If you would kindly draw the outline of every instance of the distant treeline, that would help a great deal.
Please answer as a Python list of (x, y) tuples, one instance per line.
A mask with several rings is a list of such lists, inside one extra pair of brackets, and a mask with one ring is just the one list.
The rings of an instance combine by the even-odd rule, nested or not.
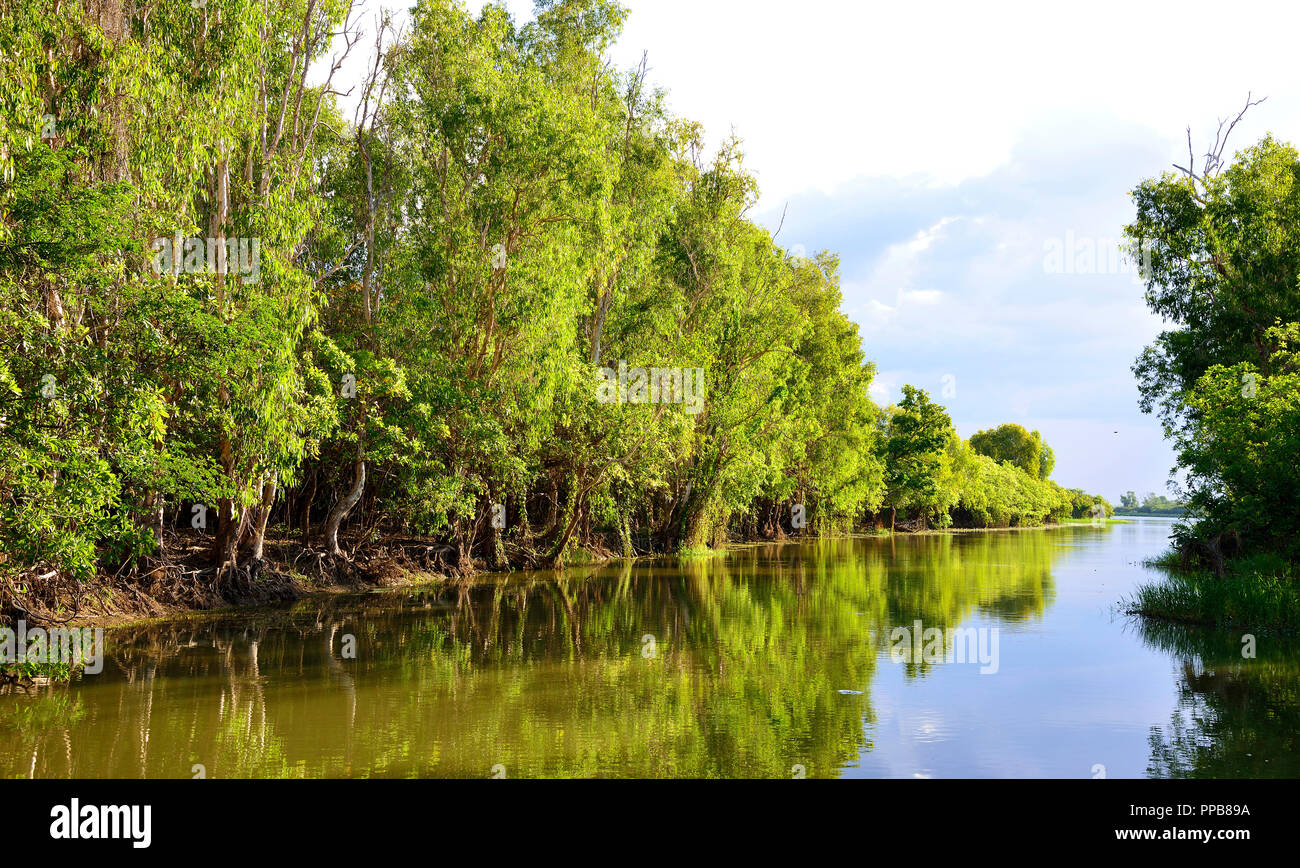
[(733, 539), (891, 527), (1034, 525), (1111, 508), (1101, 499), (1050, 482), (1053, 455), (1039, 435), (1009, 424), (963, 441), (924, 391), (906, 386), (897, 405), (878, 407), (868, 393), (876, 367), (865, 359), (857, 326), (843, 314), (836, 255), (791, 256), (747, 216), (758, 193), (734, 139), (707, 159), (700, 125), (671, 115), (641, 68), (619, 73), (606, 60), (626, 13), (608, 0), (542, 0), (535, 20), (522, 26), (491, 4), (477, 17), (450, 0), (418, 2), (404, 33), (380, 24), (351, 119), (339, 111), (335, 81), (309, 86), (306, 73), (341, 31), (360, 45), (352, 0), (228, 0), (140, 5), (117, 0), (0, 0), (0, 38), (6, 65), (0, 112), (0, 570), (7, 613), (30, 612), (89, 581), (156, 586), (180, 558), (190, 579), (221, 589), (291, 543), (339, 560), (395, 537), (437, 541), (451, 565), (560, 564), (583, 546), (604, 546), (616, 554), (699, 548)]
[(1187, 511), (1187, 504), (1153, 493), (1148, 493), (1140, 502), (1135, 492), (1130, 490), (1120, 497), (1120, 506), (1115, 509), (1115, 513), (1119, 515), (1135, 515), (1172, 516), (1179, 517), (1184, 515)]

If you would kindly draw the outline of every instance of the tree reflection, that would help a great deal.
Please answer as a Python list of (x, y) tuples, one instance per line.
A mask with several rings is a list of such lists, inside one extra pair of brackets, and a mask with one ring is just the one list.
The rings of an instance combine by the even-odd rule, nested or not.
[(1256, 636), (1254, 659), (1243, 657), (1243, 635), (1236, 633), (1150, 621), (1138, 625), (1146, 643), (1168, 653), (1179, 662), (1178, 690), (1180, 699), (1167, 727), (1153, 727), (1149, 737), (1151, 753), (1147, 774), (1154, 777), (1181, 778), (1251, 778), (1300, 777), (1300, 640), (1274, 636)]
[[(791, 777), (801, 765), (808, 777), (833, 776), (868, 749), (863, 726), (874, 721), (869, 688), (878, 666), (889, 666), (889, 630), (915, 621), (945, 630), (975, 616), (1009, 624), (1041, 616), (1052, 597), (1051, 562), (1059, 550), (1042, 534), (986, 534), (890, 540), (836, 540), (803, 545), (746, 547), (714, 558), (625, 562), (610, 567), (519, 575), (489, 583), (306, 600), (231, 620), (199, 620), (114, 632), (109, 643), (111, 673), (81, 680), (65, 692), (18, 698), (20, 714), (7, 709), (0, 732), (3, 772), (15, 775), (188, 777), (199, 763), (209, 777), (423, 776), (485, 777), (500, 763), (509, 777)], [(910, 675), (922, 678), (932, 664), (907, 664)], [(79, 712), (52, 713), (56, 702), (73, 703)], [(356, 648), (355, 660), (343, 654), (345, 641)]]

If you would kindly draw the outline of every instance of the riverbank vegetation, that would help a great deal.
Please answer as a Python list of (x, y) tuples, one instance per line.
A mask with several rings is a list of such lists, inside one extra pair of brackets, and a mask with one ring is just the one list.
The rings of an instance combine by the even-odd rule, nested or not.
[[(59, 620), (98, 607), (192, 607), (293, 595), (304, 585), (376, 580), (404, 568), (455, 573), (722, 545), (725, 541), (879, 528), (1032, 526), (1111, 507), (1049, 480), (1055, 458), (1039, 434), (1010, 424), (962, 441), (943, 408), (909, 385), (896, 405), (879, 407), (868, 394), (875, 370), (841, 304), (836, 254), (792, 255), (748, 216), (758, 193), (737, 139), (706, 155), (701, 126), (671, 113), (641, 67), (618, 72), (605, 57), (626, 15), (608, 0), (540, 0), (536, 19), (521, 25), (491, 4), (477, 17), (450, 0), (423, 0), (401, 33), (386, 18), (364, 23), (352, 0), (216, 0), (142, 7), (117, 0), (0, 0), (0, 174), (0, 617)], [(345, 52), (368, 50), (367, 75), (349, 90), (337, 80)]]
[(1175, 529), (1175, 560), (1188, 573), (1142, 591), (1134, 609), (1146, 614), (1205, 622), (1296, 627), (1300, 620), (1295, 581), (1300, 554), (1300, 474), (1295, 457), (1300, 444), (1300, 226), (1300, 153), (1269, 135), (1228, 163), (1223, 155), (1231, 125), (1226, 125), (1205, 158), (1139, 185), (1133, 195), (1138, 214), (1126, 233), (1145, 264), (1148, 306), (1171, 324), (1135, 364), (1144, 410), (1158, 416), (1175, 447), (1179, 468), (1185, 476), (1189, 517)]
[(1276, 556), (1267, 554), (1233, 559), (1227, 562), (1222, 573), (1202, 568), (1187, 569), (1177, 552), (1171, 552), (1151, 564), (1169, 569), (1171, 574), (1167, 580), (1140, 587), (1131, 604), (1135, 610), (1171, 621), (1214, 625), (1218, 627), (1267, 630), (1288, 630), (1294, 628), (1296, 612), (1300, 612), (1300, 584), (1295, 566)]

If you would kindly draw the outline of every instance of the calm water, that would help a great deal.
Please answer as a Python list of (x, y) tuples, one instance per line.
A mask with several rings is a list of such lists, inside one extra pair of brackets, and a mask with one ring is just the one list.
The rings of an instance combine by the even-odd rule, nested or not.
[[(110, 632), (104, 671), (66, 687), (0, 696), (0, 775), (12, 777), (193, 777), (201, 764), (207, 777), (537, 776), (772, 777), (1096, 777), (1187, 776), (1300, 776), (1300, 659), (1296, 648), (1259, 635), (1256, 660), (1242, 659), (1240, 635), (1142, 624), (1117, 612), (1116, 603), (1152, 574), (1138, 563), (1165, 548), (1169, 520), (1145, 519), (1103, 529), (1077, 525), (1053, 530), (854, 540), (740, 549), (723, 556), (680, 563), (666, 560), (520, 576), (463, 589), (389, 592), (302, 601), (291, 607), (209, 622)], [(973, 628), (984, 641), (984, 661), (945, 656), (902, 661), (899, 627), (915, 628)]]

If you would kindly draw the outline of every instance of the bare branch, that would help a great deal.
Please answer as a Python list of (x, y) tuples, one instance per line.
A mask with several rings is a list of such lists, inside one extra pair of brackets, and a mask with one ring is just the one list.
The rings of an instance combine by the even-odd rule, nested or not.
[(1229, 122), (1225, 119), (1220, 119), (1214, 142), (1204, 155), (1204, 163), (1200, 174), (1197, 173), (1190, 125), (1187, 129), (1187, 140), (1189, 157), (1187, 167), (1174, 163), (1174, 168), (1180, 171), (1192, 182), (1191, 187), (1192, 196), (1199, 203), (1204, 204), (1203, 190), (1208, 180), (1220, 171), (1224, 164), (1224, 155), (1231, 133), (1250, 108), (1266, 101), (1267, 96), (1254, 101), (1248, 91), (1245, 107)]
[(1208, 177), (1219, 169), (1223, 163), (1223, 153), (1233, 130), (1251, 107), (1261, 104), (1266, 101), (1267, 97), (1256, 100), (1251, 100), (1251, 93), (1248, 92), (1246, 103), (1243, 108), (1228, 126), (1225, 132), (1223, 128), (1225, 121), (1220, 120), (1214, 146), (1206, 154), (1205, 176)]

